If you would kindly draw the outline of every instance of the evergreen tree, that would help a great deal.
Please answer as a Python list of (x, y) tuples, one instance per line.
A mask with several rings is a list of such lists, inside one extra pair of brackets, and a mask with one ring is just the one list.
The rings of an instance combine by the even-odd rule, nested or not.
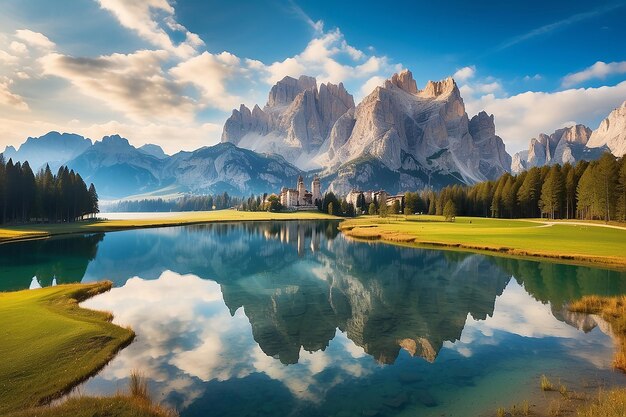
[(452, 200), (448, 200), (445, 204), (443, 211), (443, 217), (444, 215), (446, 221), (454, 221), (456, 216), (456, 207), (453, 201)]

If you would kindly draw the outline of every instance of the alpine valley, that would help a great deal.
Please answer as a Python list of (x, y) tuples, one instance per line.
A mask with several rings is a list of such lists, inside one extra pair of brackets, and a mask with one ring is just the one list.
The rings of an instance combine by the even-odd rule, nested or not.
[(483, 112), (469, 117), (456, 82), (451, 77), (440, 81), (429, 81), (423, 89), (419, 89), (410, 71), (404, 69), (377, 87), (357, 105), (342, 84), (318, 83), (315, 78), (304, 76), (297, 78), (285, 77), (272, 87), (265, 105), (235, 109), (225, 123), (220, 144), (167, 156), (159, 146), (150, 144), (137, 148), (118, 135), (106, 136), (98, 142), (75, 134), (50, 132), (40, 137), (27, 139), (18, 149), (7, 147), (2, 155), (15, 162), (28, 160), (33, 170), (41, 169), (47, 162), (54, 171), (64, 165), (80, 173), (87, 183), (93, 182), (103, 199), (128, 199), (178, 196), (184, 193), (198, 194), (227, 192), (232, 195), (269, 193), (294, 183), (299, 175), (309, 178), (319, 174), (323, 188), (345, 195), (352, 189), (384, 189), (393, 193), (430, 186), (437, 189), (450, 184), (470, 184), (496, 178), (506, 172), (519, 172), (533, 166), (598, 158), (606, 149), (619, 157), (626, 152), (626, 103), (612, 112), (595, 132), (581, 124), (561, 129), (550, 135), (542, 134), (531, 140), (529, 150), (510, 156), (496, 130), (494, 116)]

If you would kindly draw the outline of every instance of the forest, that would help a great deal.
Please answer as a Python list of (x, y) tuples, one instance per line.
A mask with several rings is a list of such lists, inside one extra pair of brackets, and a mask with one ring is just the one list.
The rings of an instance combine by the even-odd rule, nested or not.
[(626, 157), (618, 158), (607, 152), (597, 161), (580, 161), (574, 165), (569, 164), (534, 167), (517, 175), (506, 173), (494, 181), (488, 181), (469, 186), (454, 185), (446, 187), (438, 192), (427, 190), (405, 194), (405, 212), (415, 213), (442, 214), (445, 205), (449, 200), (454, 203), (457, 215), (502, 218), (526, 218), (571, 219), (617, 221), (626, 221)]
[(190, 195), (174, 199), (165, 199), (159, 198), (155, 199), (127, 200), (117, 202), (106, 206), (105, 209), (110, 212), (176, 212), (199, 211), (207, 211), (225, 209), (238, 206), (243, 202), (241, 198), (230, 196), (226, 191), (225, 193), (212, 195), (200, 195), (196, 196)]
[(35, 174), (27, 161), (14, 163), (11, 159), (6, 163), (0, 154), (0, 224), (38, 222), (73, 222), (95, 214), (99, 212), (97, 191), (92, 183), (88, 188), (80, 175), (65, 167), (61, 167), (56, 175), (52, 173), (48, 165)]

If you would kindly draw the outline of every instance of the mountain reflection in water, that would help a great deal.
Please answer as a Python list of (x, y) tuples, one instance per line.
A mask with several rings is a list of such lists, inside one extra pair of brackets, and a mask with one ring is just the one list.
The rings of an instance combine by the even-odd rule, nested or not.
[[(593, 375), (603, 380), (620, 377), (610, 372), (612, 342), (589, 317), (567, 313), (565, 303), (582, 295), (626, 293), (626, 275), (600, 269), (500, 258), (462, 252), (427, 250), (348, 241), (337, 232), (337, 222), (264, 222), (258, 223), (222, 224), (132, 231), (18, 244), (10, 256), (0, 251), (0, 257), (13, 256), (12, 267), (0, 269), (0, 283), (15, 269), (27, 288), (34, 274), (42, 285), (49, 285), (52, 275), (67, 283), (62, 271), (82, 272), (83, 276), (71, 275), (70, 280), (113, 280), (116, 288), (83, 304), (87, 307), (113, 311), (117, 323), (132, 326), (139, 337), (100, 373), (81, 388), (84, 392), (111, 393), (123, 387), (132, 368), (146, 373), (156, 397), (180, 409), (183, 416), (222, 415), (393, 415), (410, 411), (425, 415), (471, 415), (496, 408), (500, 399), (529, 396), (539, 374), (559, 369), (561, 377), (581, 383), (581, 375)], [(72, 248), (44, 259), (40, 254), (53, 246)]]

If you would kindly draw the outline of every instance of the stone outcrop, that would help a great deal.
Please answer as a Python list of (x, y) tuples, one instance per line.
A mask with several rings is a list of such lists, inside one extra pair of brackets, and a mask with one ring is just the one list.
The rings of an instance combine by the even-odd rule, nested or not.
[(603, 120), (598, 128), (592, 134), (587, 145), (590, 148), (599, 148), (606, 147), (616, 156), (620, 157), (626, 154), (626, 100), (622, 105), (611, 112), (608, 117)]
[(280, 154), (289, 161), (304, 169), (315, 167), (313, 160), (327, 140), (335, 123), (341, 116), (354, 107), (354, 100), (341, 83), (337, 85), (329, 83), (321, 84), (318, 89), (315, 78), (304, 76), (299, 78), (285, 77), (270, 90), (267, 103), (263, 109), (256, 105), (251, 112), (245, 105), (241, 105), (239, 110), (235, 110), (225, 124), (222, 135), (222, 142), (229, 142), (259, 152)]
[(581, 124), (559, 129), (550, 135), (542, 133), (530, 140), (529, 149), (516, 153), (513, 157), (511, 165), (511, 172), (517, 173), (533, 167), (540, 167), (545, 165), (570, 163), (574, 164), (581, 160), (591, 160), (598, 159), (604, 152), (609, 151), (618, 156), (622, 156), (626, 151), (626, 101), (621, 107), (615, 110), (600, 124), (599, 128), (595, 131)]
[(434, 177), (439, 179), (438, 185), (449, 183), (471, 183), (494, 178), (509, 170), (511, 160), (505, 149), (503, 141), (495, 133), (494, 118), (483, 112), (469, 120), (458, 88), (452, 77), (439, 81), (429, 81), (423, 91), (418, 89), (410, 71), (406, 70), (393, 76), (361, 101), (353, 113), (346, 113), (339, 119), (337, 129), (332, 130), (329, 144), (327, 172), (329, 176), (337, 176), (332, 185), (333, 190), (341, 193), (358, 182), (360, 167), (355, 167), (353, 179), (346, 176), (345, 164), (361, 164), (370, 157), (379, 160), (389, 171), (389, 176), (397, 175), (402, 178), (395, 188), (403, 184), (410, 187), (430, 186)]

